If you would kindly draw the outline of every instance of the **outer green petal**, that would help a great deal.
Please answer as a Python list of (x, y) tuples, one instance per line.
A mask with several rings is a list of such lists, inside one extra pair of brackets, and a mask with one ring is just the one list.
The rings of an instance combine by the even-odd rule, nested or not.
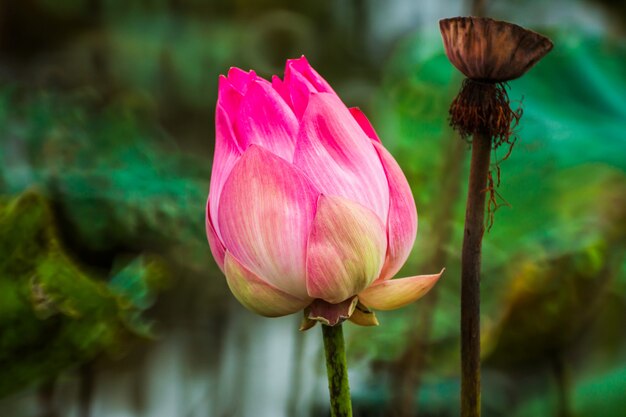
[(359, 300), (365, 305), (370, 308), (381, 310), (393, 310), (404, 306), (417, 300), (427, 293), (436, 283), (444, 271), (443, 269), (440, 273), (432, 275), (426, 275), (380, 281), (358, 294)]
[(316, 213), (308, 240), (307, 255), (307, 291), (310, 297), (322, 299), (332, 304), (337, 304), (358, 293), (367, 287), (378, 277), (384, 261), (386, 250), (386, 233), (384, 225), (373, 211), (357, 203), (341, 197), (321, 195), (318, 199)]
[(248, 270), (230, 253), (227, 251), (224, 259), (224, 270), (229, 288), (240, 303), (250, 310), (263, 316), (272, 317), (278, 317), (294, 313), (303, 309), (311, 303), (312, 299), (303, 299), (293, 296), (274, 287), (263, 280)]

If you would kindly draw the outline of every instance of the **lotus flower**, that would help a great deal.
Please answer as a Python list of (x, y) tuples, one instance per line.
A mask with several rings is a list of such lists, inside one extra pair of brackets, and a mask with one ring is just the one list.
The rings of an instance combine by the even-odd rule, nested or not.
[(226, 76), (220, 76), (216, 116), (216, 141), (209, 196), (206, 211), (206, 229), (212, 253), (235, 297), (247, 308), (261, 315), (272, 317), (287, 315), (306, 309), (310, 318), (332, 326), (354, 315), (355, 322), (367, 322), (368, 308), (385, 310), (398, 308), (420, 298), (435, 284), (442, 273), (391, 280), (407, 259), (415, 238), (417, 227), (417, 214), (409, 185), (398, 164), (384, 147), (365, 115), (357, 108), (347, 108), (330, 86), (303, 58), (287, 61), (284, 79), (274, 76), (270, 82), (251, 72), (232, 67)]

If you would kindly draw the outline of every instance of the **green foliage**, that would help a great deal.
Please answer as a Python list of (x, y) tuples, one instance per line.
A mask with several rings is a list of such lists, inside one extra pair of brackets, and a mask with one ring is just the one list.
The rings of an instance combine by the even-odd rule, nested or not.
[[(588, 416), (617, 417), (623, 417), (625, 409), (623, 395), (626, 389), (626, 368), (620, 367), (606, 372), (602, 372), (595, 376), (582, 379), (573, 387), (571, 395), (573, 400), (572, 409), (572, 415), (578, 417)], [(512, 415), (516, 417), (527, 417), (555, 415), (556, 405), (557, 400), (551, 392), (543, 392), (525, 403)]]
[(499, 366), (514, 366), (527, 368), (532, 364), (538, 365), (550, 360), (556, 355), (562, 355), (574, 346), (601, 307), (601, 300), (615, 275), (619, 266), (612, 257), (624, 255), (610, 251), (605, 242), (599, 240), (580, 251), (546, 259), (535, 259), (529, 262), (518, 261), (514, 263), (515, 272), (507, 292), (504, 311), (496, 326), (485, 335), (484, 352), (487, 364)]
[(106, 108), (97, 112), (92, 109), (93, 99), (80, 96), (62, 99), (56, 95), (44, 93), (22, 99), (10, 92), (0, 96), (0, 117), (5, 113), (7, 122), (0, 126), (0, 134), (10, 139), (0, 147), (0, 158), (5, 151), (4, 164), (0, 164), (0, 177), (5, 179), (4, 192), (16, 194), (35, 183), (53, 199), (63, 218), (74, 242), (88, 250), (97, 252), (118, 250), (136, 252), (148, 250), (169, 254), (174, 262), (184, 262), (188, 269), (206, 271), (211, 259), (204, 234), (204, 208), (210, 175), (210, 165), (198, 158), (181, 154), (165, 135), (147, 128), (133, 115)]
[(83, 271), (61, 247), (51, 212), (45, 199), (35, 191), (28, 191), (16, 199), (3, 201), (0, 206), (0, 286), (0, 397), (29, 384), (51, 378), (66, 369), (87, 361), (104, 352), (116, 357), (124, 353), (135, 336), (146, 336), (150, 334), (146, 322), (140, 319), (140, 312), (150, 306), (149, 299), (165, 280), (164, 269), (156, 260), (143, 264), (138, 259), (115, 275), (110, 285)]
[[(0, 246), (13, 244), (7, 237), (20, 235), (23, 253), (14, 253), (24, 262), (19, 262), (2, 246), (0, 263), (12, 258), (11, 268), (23, 267), (24, 271), (5, 271), (0, 267), (0, 364), (5, 370), (0, 378), (0, 397), (33, 383), (52, 378), (65, 369), (77, 366), (103, 353), (116, 357), (125, 353), (137, 337), (152, 337), (152, 323), (142, 313), (154, 305), (157, 293), (172, 284), (167, 278), (171, 270), (178, 277), (195, 274), (204, 278), (216, 270), (204, 234), (204, 210), (211, 167), (199, 158), (182, 155), (165, 134), (147, 127), (135, 110), (99, 108), (98, 98), (81, 93), (63, 97), (55, 93), (22, 94), (11, 87), (0, 91), (0, 133), (5, 140), (0, 145), (0, 192), (15, 194), (35, 185), (42, 194), (25, 194), (19, 207), (11, 211), (11, 218), (20, 216), (20, 223), (12, 224), (10, 232), (2, 230)], [(206, 303), (220, 297), (222, 280), (197, 279), (192, 293)], [(95, 256), (99, 261), (95, 264), (100, 280), (78, 269), (74, 259), (88, 265)], [(28, 241), (44, 234), (51, 236), (45, 246), (31, 245)], [(62, 231), (64, 242), (76, 258), (69, 258), (60, 245), (57, 231)], [(33, 305), (32, 293), (40, 293), (43, 301)], [(46, 233), (29, 232), (29, 225)], [(54, 219), (45, 201), (54, 206)], [(40, 277), (31, 283), (31, 276)]]

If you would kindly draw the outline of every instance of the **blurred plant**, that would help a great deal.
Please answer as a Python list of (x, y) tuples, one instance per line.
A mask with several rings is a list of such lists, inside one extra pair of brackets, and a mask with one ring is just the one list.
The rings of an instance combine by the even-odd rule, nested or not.
[[(170, 292), (167, 303), (180, 296), (189, 308), (218, 309), (223, 305), (219, 281), (200, 280), (210, 285), (191, 287), (184, 282), (202, 274), (203, 278), (212, 270), (206, 262), (206, 239), (198, 229), (202, 223), (202, 216), (193, 215), (202, 212), (206, 183), (203, 178), (210, 168), (199, 163), (200, 158), (187, 157), (171, 150), (173, 145), (161, 132), (145, 127), (146, 115), (138, 114), (134, 107), (119, 109), (100, 107), (100, 101), (87, 91), (63, 96), (57, 92), (25, 93), (21, 87), (4, 87), (0, 92), (0, 131), (3, 137), (0, 147), (0, 192), (14, 194), (34, 184), (48, 197), (53, 208), (59, 238), (79, 262), (109, 276), (111, 294), (118, 292), (126, 300), (131, 300), (138, 312), (153, 305), (154, 291), (147, 288), (146, 282), (127, 279), (156, 277), (140, 258), (132, 259), (145, 251), (157, 253), (177, 275), (177, 293)], [(90, 358), (80, 369), (80, 408), (89, 410), (91, 366)], [(163, 326), (169, 323), (161, 318), (162, 301), (153, 312)], [(141, 322), (140, 314), (133, 315), (129, 312), (127, 320)], [(124, 285), (130, 291), (122, 294)], [(141, 269), (149, 275), (139, 275)], [(194, 295), (203, 302), (195, 302)]]
[[(0, 131), (4, 140), (0, 144), (0, 191), (7, 194), (15, 194), (34, 184), (48, 197), (53, 208), (59, 237), (78, 261), (109, 276), (112, 291), (123, 288), (119, 285), (130, 285), (132, 292), (125, 295), (142, 307), (153, 302), (154, 292), (143, 290), (140, 282), (125, 281), (132, 269), (138, 272), (143, 267), (139, 261), (132, 261), (133, 257), (145, 252), (156, 253), (177, 276), (176, 289), (151, 310), (162, 328), (177, 320), (166, 307), (167, 303), (182, 302), (186, 309), (176, 309), (177, 314), (195, 315), (195, 310), (220, 310), (225, 304), (220, 294), (227, 288), (221, 281), (200, 279), (218, 269), (205, 261), (208, 250), (205, 237), (201, 231), (203, 199), (206, 192), (206, 180), (210, 167), (200, 163), (200, 158), (183, 155), (163, 133), (147, 126), (148, 115), (140, 113), (134, 106), (121, 108), (103, 107), (97, 97), (87, 91), (63, 95), (57, 92), (26, 93), (22, 87), (5, 87), (0, 92)], [(80, 370), (79, 402), (82, 410), (89, 410), (93, 372), (89, 361)]]
[(561, 212), (559, 217), (561, 224), (553, 226), (559, 237), (576, 242), (576, 247), (563, 253), (550, 239), (542, 243), (542, 250), (532, 254), (520, 255), (519, 260), (507, 268), (513, 272), (501, 315), (483, 339), (485, 363), (490, 366), (528, 371), (546, 363), (552, 366), (559, 390), (559, 417), (571, 416), (569, 362), (566, 358), (592, 325), (597, 325), (597, 318), (616, 278), (621, 272), (626, 256), (626, 174), (602, 167), (586, 166), (584, 168), (566, 171), (556, 180), (560, 192), (552, 197), (554, 207)]
[[(118, 110), (110, 108), (94, 109), (93, 96), (76, 94), (63, 98), (51, 92), (27, 95), (16, 89), (6, 88), (0, 95), (0, 132), (4, 139), (0, 147), (0, 191), (9, 194), (19, 193), (35, 183), (51, 199), (64, 241), (84, 262), (109, 268), (116, 257), (125, 253), (141, 253), (147, 250), (163, 255), (175, 269), (203, 275), (211, 271), (202, 259), (208, 252), (205, 235), (197, 230), (202, 224), (202, 216), (195, 215), (202, 208), (210, 166), (201, 163), (201, 158), (182, 154), (164, 134), (145, 127), (143, 120), (132, 109)], [(210, 291), (218, 300), (221, 289), (214, 284)]]
[(125, 354), (136, 337), (151, 337), (150, 324), (141, 314), (152, 305), (154, 294), (161, 289), (166, 281), (166, 271), (161, 261), (148, 257), (136, 259), (116, 273), (108, 284), (83, 271), (64, 250), (60, 243), (58, 234), (47, 200), (35, 191), (29, 191), (14, 199), (2, 201), (0, 205), (0, 325), (0, 366), (3, 370), (0, 379), (0, 396), (4, 396), (27, 385), (53, 380), (62, 371), (89, 361), (103, 353), (115, 358)]

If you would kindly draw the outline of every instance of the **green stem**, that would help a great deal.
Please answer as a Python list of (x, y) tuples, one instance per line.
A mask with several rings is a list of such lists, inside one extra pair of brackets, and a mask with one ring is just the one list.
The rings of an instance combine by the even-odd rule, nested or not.
[(570, 399), (571, 381), (567, 366), (561, 354), (557, 352), (552, 359), (553, 371), (557, 382), (558, 394), (558, 417), (569, 417), (573, 414), (571, 412)]
[(352, 417), (352, 409), (348, 377), (347, 364), (342, 327), (341, 323), (334, 326), (322, 325), (323, 336), (326, 360), (326, 364), (331, 407), (331, 417)]
[(485, 202), (490, 163), (491, 143), (490, 137), (485, 134), (474, 134), (472, 142), (472, 153), (463, 245), (462, 250), (461, 296), (461, 417), (481, 417), (480, 379), (480, 285), (481, 249), (484, 230)]

